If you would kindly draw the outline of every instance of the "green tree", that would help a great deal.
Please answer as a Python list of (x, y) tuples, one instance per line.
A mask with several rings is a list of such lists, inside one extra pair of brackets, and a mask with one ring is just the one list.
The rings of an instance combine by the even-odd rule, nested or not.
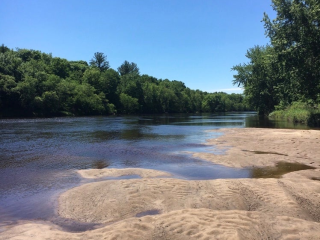
[(272, 22), (265, 13), (264, 19), (266, 34), (270, 38), (272, 46), (275, 48), (275, 55), (280, 67), (279, 72), (282, 76), (282, 82), (277, 86), (284, 97), (288, 90), (296, 96), (288, 99), (289, 103), (298, 99), (304, 101), (311, 100), (315, 102), (320, 101), (320, 13), (320, 1), (316, 0), (272, 0), (272, 7), (277, 13), (276, 18)]
[(224, 110), (224, 103), (222, 102), (221, 95), (216, 93), (212, 93), (214, 94), (209, 94), (204, 97), (202, 104), (202, 108), (204, 112), (223, 112)]
[(275, 71), (278, 65), (274, 60), (274, 48), (270, 46), (263, 47), (257, 46), (248, 50), (246, 56), (250, 61), (249, 63), (245, 64), (241, 64), (233, 67), (232, 70), (238, 72), (234, 77), (233, 84), (240, 86), (244, 88), (244, 93), (248, 99), (252, 107), (258, 111), (260, 115), (267, 114), (274, 110), (274, 106), (279, 103), (277, 95), (276, 88), (277, 81), (279, 81), (279, 77)]
[(76, 85), (76, 88), (74, 89), (73, 104), (74, 104), (73, 108), (75, 112), (79, 115), (85, 115), (102, 114), (106, 112), (104, 101), (105, 100), (103, 96), (101, 95), (97, 95), (95, 92), (97, 91), (90, 85), (85, 83), (80, 85)]
[(107, 59), (107, 56), (103, 53), (99, 52), (95, 52), (93, 57), (90, 61), (90, 65), (96, 67), (101, 71), (107, 70), (109, 67), (109, 62), (105, 59)]
[(124, 93), (121, 93), (120, 95), (121, 111), (124, 113), (131, 114), (129, 113), (134, 113), (138, 111), (139, 107), (138, 99), (132, 97)]
[(0, 53), (4, 53), (10, 50), (10, 49), (3, 44), (0, 46)]
[(127, 61), (123, 61), (125, 62), (119, 67), (118, 68), (118, 72), (119, 72), (121, 76), (123, 76), (127, 74), (137, 74), (138, 76), (139, 72), (139, 68), (138, 68), (136, 63), (132, 62), (131, 63)]
[(4, 75), (0, 73), (0, 112), (13, 110), (15, 108), (19, 108), (20, 97), (14, 90), (17, 84), (15, 81), (14, 77), (8, 75)]
[(119, 74), (115, 70), (110, 68), (102, 73), (99, 80), (99, 85), (98, 90), (104, 93), (106, 98), (107, 99), (108, 99), (110, 103), (114, 104), (114, 105), (119, 107), (119, 96), (117, 93), (118, 86), (120, 83), (120, 78)]
[(57, 58), (53, 58), (51, 62), (51, 70), (53, 73), (54, 74), (62, 78), (64, 78), (68, 77), (70, 69), (70, 65), (68, 61), (65, 59)]

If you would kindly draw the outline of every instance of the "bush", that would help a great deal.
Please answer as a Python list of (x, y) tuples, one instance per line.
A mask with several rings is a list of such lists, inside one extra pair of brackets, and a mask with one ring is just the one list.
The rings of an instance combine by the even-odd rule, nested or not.
[(275, 119), (284, 119), (291, 122), (309, 124), (307, 125), (314, 126), (319, 126), (320, 122), (320, 110), (319, 106), (311, 106), (306, 103), (300, 102), (293, 102), (292, 105), (283, 110), (277, 110), (272, 112), (269, 116), (270, 118)]

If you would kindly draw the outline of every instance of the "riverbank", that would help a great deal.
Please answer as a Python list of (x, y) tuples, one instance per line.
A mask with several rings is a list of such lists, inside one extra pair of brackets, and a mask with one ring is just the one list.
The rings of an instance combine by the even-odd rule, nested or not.
[[(225, 155), (216, 155), (212, 153), (194, 153), (194, 156), (216, 163), (234, 167), (274, 167), (279, 162), (301, 163), (314, 168), (306, 170), (288, 173), (279, 178), (239, 179), (219, 179), (215, 180), (191, 181), (169, 178), (168, 173), (154, 172), (142, 169), (106, 170), (91, 170), (80, 173), (84, 176), (94, 178), (131, 174), (140, 175), (142, 179), (112, 180), (89, 183), (72, 189), (62, 194), (59, 199), (59, 216), (85, 222), (92, 222), (106, 224), (102, 228), (81, 233), (73, 233), (65, 232), (52, 224), (23, 222), (0, 233), (0, 239), (116, 239), (251, 239), (317, 239), (320, 234), (320, 163), (319, 154), (320, 132), (309, 130), (253, 129), (223, 129), (224, 135), (216, 139), (207, 140), (207, 145), (214, 145), (225, 151)], [(163, 175), (167, 178), (155, 178)]]

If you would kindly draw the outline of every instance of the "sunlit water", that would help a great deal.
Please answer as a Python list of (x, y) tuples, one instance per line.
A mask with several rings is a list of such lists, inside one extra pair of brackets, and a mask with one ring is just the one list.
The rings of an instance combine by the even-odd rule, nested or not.
[(245, 178), (253, 176), (251, 170), (230, 168), (193, 158), (184, 152), (190, 151), (199, 152), (204, 151), (223, 155), (223, 151), (204, 145), (206, 139), (218, 137), (221, 133), (206, 131), (219, 128), (268, 127), (297, 128), (307, 128), (303, 126), (295, 126), (285, 123), (268, 121), (262, 118), (258, 118), (255, 113), (228, 113), (221, 115), (214, 114), (192, 115), (165, 115), (94, 117), (71, 118), (29, 119), (0, 120), (0, 231), (2, 225), (25, 219), (33, 219), (58, 221), (55, 208), (57, 196), (62, 192), (72, 187), (89, 181), (81, 179), (74, 170), (82, 169), (107, 167), (114, 168), (125, 168), (129, 167), (148, 168), (166, 171), (172, 173), (176, 178), (187, 179)]

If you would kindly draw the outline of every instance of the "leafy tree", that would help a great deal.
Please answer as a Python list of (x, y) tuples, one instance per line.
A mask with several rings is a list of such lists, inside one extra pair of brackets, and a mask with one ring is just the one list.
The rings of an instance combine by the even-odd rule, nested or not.
[(100, 88), (99, 87), (99, 81), (101, 74), (100, 70), (96, 68), (89, 68), (84, 72), (83, 77), (83, 83), (87, 83), (91, 85), (96, 89)]
[[(319, 100), (320, 82), (320, 1), (316, 0), (273, 0), (272, 8), (277, 12), (277, 16), (275, 20), (271, 21), (265, 13), (264, 19), (266, 34), (270, 38), (272, 46), (275, 48), (275, 53), (277, 60), (281, 66), (280, 70), (283, 75), (283, 85), (279, 86), (283, 94), (285, 90), (289, 88), (298, 98), (305, 101), (309, 100), (315, 101)], [(287, 99), (291, 102), (297, 99)]]
[(74, 104), (73, 108), (76, 113), (80, 115), (86, 115), (101, 114), (105, 112), (104, 100), (103, 96), (95, 94), (96, 89), (95, 91), (94, 87), (90, 86), (91, 85), (84, 83), (86, 84), (77, 85), (74, 91), (74, 95), (73, 100)]
[(134, 98), (138, 99), (139, 105), (142, 105), (144, 100), (143, 99), (143, 91), (142, 86), (140, 80), (140, 76), (133, 73), (129, 74), (127, 74), (120, 77), (120, 82), (118, 86), (118, 93), (124, 93)]
[(202, 103), (202, 107), (203, 111), (208, 112), (216, 112), (220, 111), (222, 102), (221, 101), (221, 97), (219, 95), (215, 94), (209, 94), (205, 96)]
[(118, 73), (113, 69), (107, 69), (109, 70), (103, 72), (100, 77), (99, 81), (99, 85), (98, 90), (104, 93), (106, 98), (107, 99), (108, 99), (110, 103), (114, 104), (114, 105), (119, 107), (119, 95), (117, 94), (117, 90), (120, 83), (120, 77)]
[(56, 92), (51, 91), (47, 91), (43, 93), (41, 97), (37, 96), (34, 100), (34, 104), (35, 108), (41, 116), (42, 115), (49, 116), (57, 114), (60, 107), (60, 103), (58, 95), (57, 96)]
[(41, 52), (39, 51), (34, 50), (24, 49), (17, 48), (17, 51), (16, 52), (18, 56), (19, 57), (24, 61), (29, 61), (33, 59), (34, 60), (40, 60), (41, 58)]
[(123, 76), (127, 74), (137, 74), (138, 76), (139, 72), (139, 68), (138, 68), (136, 63), (133, 62), (129, 63), (128, 61), (124, 61), (124, 63), (119, 67), (118, 68), (118, 72), (119, 72), (121, 76)]
[(262, 114), (268, 114), (276, 108), (281, 110), (294, 102), (299, 101), (315, 104), (320, 103), (320, 13), (319, 15), (320, 3), (318, 0), (272, 0), (273, 9), (277, 12), (277, 17), (271, 21), (266, 13), (263, 20), (265, 25), (266, 34), (270, 39), (272, 45), (264, 47), (256, 47), (249, 49), (246, 56), (250, 59), (250, 63), (235, 66), (231, 69), (237, 71), (233, 83), (244, 87), (244, 92), (249, 103)]
[(109, 67), (109, 62), (105, 59), (107, 59), (107, 56), (100, 52), (96, 52), (93, 57), (90, 61), (90, 65), (96, 67), (101, 71), (107, 70)]
[(2, 108), (3, 109), (16, 108), (19, 106), (19, 97), (14, 90), (17, 84), (15, 81), (14, 77), (8, 75), (4, 75), (0, 73), (0, 112)]
[(74, 80), (81, 83), (84, 72), (88, 69), (88, 63), (85, 61), (70, 61), (69, 64), (70, 71), (69, 74), (70, 79)]
[(120, 95), (121, 111), (124, 113), (130, 114), (131, 113), (135, 113), (139, 108), (139, 106), (138, 99), (132, 97), (124, 93), (121, 93)]
[(274, 67), (273, 62), (273, 56), (274, 50), (271, 46), (263, 47), (257, 46), (248, 50), (246, 56), (250, 61), (249, 63), (245, 64), (241, 64), (233, 67), (232, 70), (237, 71), (238, 74), (234, 75), (233, 84), (244, 87), (244, 93), (247, 97), (252, 107), (254, 107), (261, 115), (270, 113), (274, 109), (274, 105), (278, 104), (276, 92), (274, 87), (275, 85), (277, 75), (273, 71)]
[(51, 69), (54, 74), (62, 78), (64, 78), (68, 77), (70, 69), (70, 65), (68, 61), (65, 59), (57, 58), (53, 58), (51, 62)]
[(159, 86), (155, 84), (149, 82), (145, 82), (142, 87), (143, 89), (143, 95), (144, 99), (143, 104), (143, 112), (148, 113), (157, 113), (162, 112), (160, 101), (159, 90), (160, 92)]
[(159, 87), (158, 97), (161, 107), (163, 113), (166, 113), (179, 112), (177, 104), (178, 103), (178, 99), (173, 90), (166, 87), (165, 84), (160, 84)]
[(9, 75), (15, 77), (18, 81), (21, 80), (21, 74), (19, 68), (20, 66), (23, 62), (21, 58), (13, 51), (7, 51), (4, 53), (0, 53), (0, 73), (7, 75)]
[(24, 81), (18, 83), (14, 90), (15, 91), (20, 94), (21, 106), (27, 110), (32, 112), (34, 107), (34, 100), (36, 96), (37, 98), (37, 89), (39, 84), (38, 83), (37, 79), (34, 78), (30, 76), (26, 76)]

